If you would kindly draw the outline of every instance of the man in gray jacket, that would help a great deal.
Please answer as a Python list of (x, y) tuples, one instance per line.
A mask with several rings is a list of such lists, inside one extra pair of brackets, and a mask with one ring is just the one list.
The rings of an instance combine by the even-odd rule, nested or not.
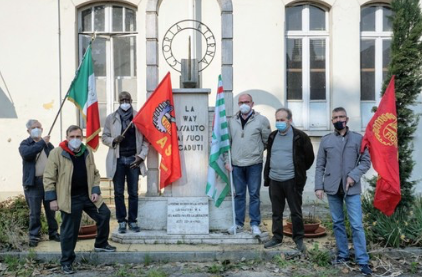
[(371, 275), (372, 272), (368, 265), (369, 259), (366, 248), (366, 241), (362, 221), (362, 217), (361, 200), (360, 195), (362, 191), (360, 179), (370, 168), (370, 158), (367, 150), (361, 155), (359, 154), (362, 140), (362, 136), (358, 133), (350, 131), (347, 126), (348, 118), (345, 108), (339, 107), (332, 110), (332, 122), (336, 131), (323, 137), (321, 141), (317, 157), (315, 181), (315, 193), (318, 198), (322, 199), (325, 191), (327, 195), (331, 215), (333, 222), (333, 228), (338, 252), (334, 264), (344, 263), (349, 261), (349, 256), (348, 241), (344, 221), (343, 202), (345, 202), (349, 220), (351, 225), (353, 242), (355, 253), (355, 260), (364, 275)]
[(230, 119), (229, 124), (229, 129), (231, 140), (231, 162), (226, 160), (226, 170), (233, 170), (233, 180), (235, 191), (235, 216), (236, 225), (229, 228), (228, 232), (231, 234), (242, 232), (245, 218), (246, 198), (246, 191), (248, 188), (249, 194), (249, 213), (251, 230), (254, 236), (259, 236), (261, 233), (259, 226), (261, 222), (260, 207), (260, 191), (262, 175), (263, 161), (263, 152), (266, 147), (269, 135), (271, 132), (269, 120), (252, 109), (254, 103), (250, 94), (243, 94), (238, 97), (239, 112)]
[[(120, 106), (115, 112), (107, 116), (102, 135), (102, 141), (109, 149), (106, 160), (106, 169), (107, 177), (113, 180), (116, 211), (116, 216), (119, 224), (118, 233), (126, 233), (128, 221), (129, 230), (136, 232), (140, 232), (140, 228), (137, 223), (138, 209), (138, 183), (140, 174), (144, 175), (146, 170), (144, 161), (148, 153), (149, 144), (142, 135), (131, 122), (137, 113), (132, 107), (132, 100), (131, 95), (127, 92), (123, 91), (119, 95)], [(127, 182), (127, 186), (129, 198), (128, 203), (128, 210), (127, 212), (124, 199), (125, 179)], [(126, 130), (125, 136), (121, 134)]]

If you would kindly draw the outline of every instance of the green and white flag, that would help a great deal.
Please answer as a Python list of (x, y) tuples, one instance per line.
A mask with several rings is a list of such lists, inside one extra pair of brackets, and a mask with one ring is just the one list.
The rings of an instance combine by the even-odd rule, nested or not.
[(219, 75), (218, 89), (214, 116), (212, 138), (211, 149), (210, 153), (208, 174), (206, 190), (206, 194), (213, 199), (216, 207), (219, 207), (230, 190), (229, 174), (224, 166), (223, 153), (230, 151), (230, 140), (228, 126), (226, 118), (225, 102), (221, 75)]

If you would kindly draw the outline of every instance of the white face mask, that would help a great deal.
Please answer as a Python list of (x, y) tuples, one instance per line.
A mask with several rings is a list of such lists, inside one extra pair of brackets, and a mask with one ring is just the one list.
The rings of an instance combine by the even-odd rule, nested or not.
[(130, 110), (128, 109), (132, 106), (131, 105), (130, 103), (122, 103), (121, 105), (120, 103), (120, 108), (125, 111)]
[(73, 151), (79, 149), (82, 143), (83, 142), (79, 139), (73, 138), (75, 139), (71, 139), (68, 143), (69, 148)]
[(42, 129), (38, 128), (35, 128), (30, 130), (30, 135), (33, 139), (40, 138), (42, 133)]
[(242, 104), (239, 108), (241, 113), (244, 114), (248, 114), (250, 112), (251, 108), (250, 106), (246, 104)]

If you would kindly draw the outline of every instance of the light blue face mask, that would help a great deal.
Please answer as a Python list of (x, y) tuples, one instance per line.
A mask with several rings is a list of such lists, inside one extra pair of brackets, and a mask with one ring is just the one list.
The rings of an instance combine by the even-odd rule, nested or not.
[(286, 131), (288, 127), (286, 122), (276, 122), (275, 126), (278, 131), (282, 132)]

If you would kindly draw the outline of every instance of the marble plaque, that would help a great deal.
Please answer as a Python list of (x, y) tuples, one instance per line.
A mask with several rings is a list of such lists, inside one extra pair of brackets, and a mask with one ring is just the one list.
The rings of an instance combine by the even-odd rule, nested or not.
[(209, 234), (209, 209), (207, 197), (173, 197), (168, 199), (167, 208), (167, 234)]

